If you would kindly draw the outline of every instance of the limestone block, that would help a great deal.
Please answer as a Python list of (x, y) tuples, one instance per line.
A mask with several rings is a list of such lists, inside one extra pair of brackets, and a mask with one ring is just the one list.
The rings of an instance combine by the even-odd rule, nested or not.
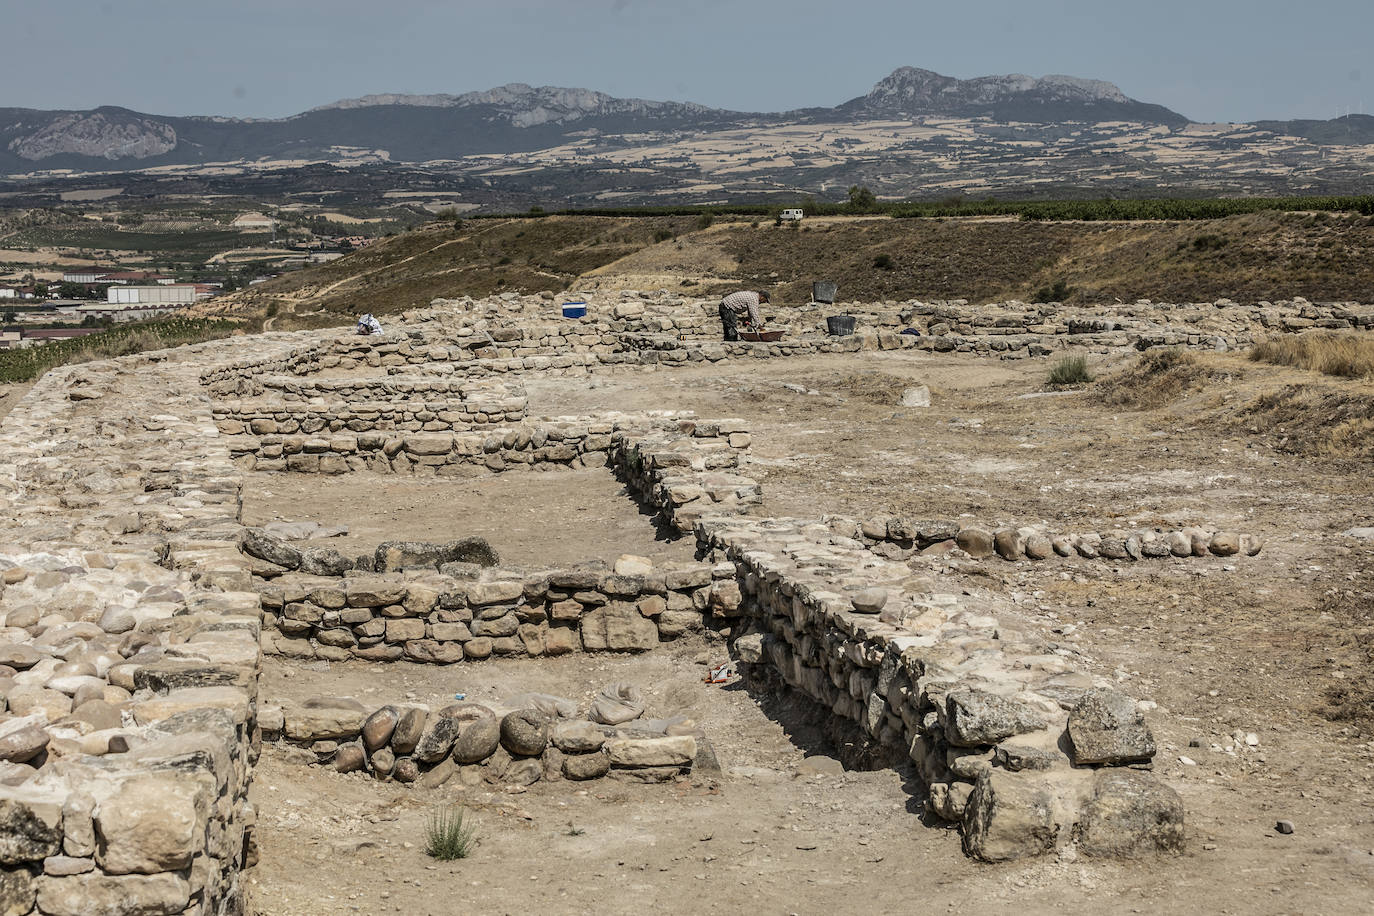
[(543, 635), (545, 654), (553, 656), (566, 654), (578, 650), (580, 643), (578, 630), (570, 627), (552, 626)]
[[(28, 869), (23, 867), (11, 869), (7, 868), (0, 869), (0, 916), (23, 916), (31, 911), (35, 903), (36, 887), (33, 876)], [(66, 857), (52, 857), (47, 862), (57, 862)], [(89, 860), (72, 859), (73, 862), (89, 862)]]
[(37, 901), (40, 911), (47, 916), (168, 916), (182, 913), (189, 904), (191, 889), (188, 881), (176, 874), (164, 873), (145, 876), (111, 876), (88, 874), (65, 877), (40, 877), (37, 881)]
[(96, 861), (107, 874), (152, 874), (186, 868), (203, 846), (205, 825), (214, 788), (207, 781), (180, 774), (174, 778), (163, 776), (138, 776), (123, 782), (117, 791), (97, 804), (94, 817), (97, 838)]
[(964, 852), (985, 862), (1001, 862), (1042, 854), (1055, 848), (1061, 828), (1055, 816), (1056, 794), (1049, 779), (1042, 775), (988, 770), (980, 776), (966, 803), (962, 826)]
[(658, 627), (653, 620), (645, 618), (634, 605), (622, 602), (611, 602), (588, 611), (582, 618), (580, 628), (583, 647), (589, 651), (607, 650), (616, 651), (641, 651), (651, 649), (658, 645)]
[(946, 694), (945, 735), (950, 744), (966, 747), (994, 744), (1005, 738), (1044, 728), (1048, 724), (1038, 711), (1022, 703), (982, 690), (971, 688), (957, 688)]
[(424, 639), (426, 635), (426, 625), (423, 620), (415, 618), (401, 618), (386, 620), (385, 641), (392, 643), (400, 643), (410, 640), (417, 640)]
[(1182, 803), (1176, 792), (1149, 774), (1131, 770), (1112, 769), (1096, 772), (1092, 797), (1084, 807), (1079, 830), (1079, 848), (1085, 855), (1097, 857), (1137, 855), (1150, 852), (1182, 853), (1184, 839), (1184, 812)]
[(310, 741), (330, 739), (351, 738), (359, 735), (364, 717), (364, 711), (360, 704), (355, 703), (320, 706), (303, 706), (286, 711), (285, 732), (288, 738), (299, 741)]
[(61, 851), (63, 839), (63, 797), (59, 792), (41, 790), (28, 787), (0, 787), (0, 864), (15, 865), (42, 860)]
[(584, 720), (564, 720), (556, 723), (553, 728), (551, 738), (555, 747), (568, 754), (585, 754), (601, 749), (605, 742), (605, 735), (591, 722)]
[(617, 738), (607, 741), (605, 746), (613, 766), (630, 768), (647, 767), (689, 767), (697, 755), (697, 743), (692, 735), (658, 738)]
[(1154, 756), (1156, 748), (1151, 731), (1131, 698), (1110, 689), (1096, 688), (1086, 692), (1070, 712), (1068, 719), (1068, 733), (1073, 750), (1073, 760), (1076, 765), (1099, 764), (1124, 764), (1149, 761)]

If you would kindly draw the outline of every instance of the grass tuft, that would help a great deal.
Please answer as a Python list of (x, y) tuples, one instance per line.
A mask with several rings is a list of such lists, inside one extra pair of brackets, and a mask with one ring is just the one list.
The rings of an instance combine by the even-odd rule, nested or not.
[(429, 815), (426, 825), (426, 854), (436, 859), (446, 861), (468, 857), (477, 844), (477, 826), (469, 820), (465, 823), (465, 811), (460, 807), (445, 806), (437, 809)]
[(1301, 335), (1275, 338), (1258, 343), (1249, 351), (1249, 360), (1316, 371), (1329, 375), (1347, 378), (1374, 376), (1374, 339), (1353, 334), (1309, 333)]
[(1051, 367), (1049, 375), (1049, 384), (1056, 386), (1070, 385), (1087, 383), (1093, 381), (1093, 375), (1089, 372), (1086, 356), (1066, 356)]

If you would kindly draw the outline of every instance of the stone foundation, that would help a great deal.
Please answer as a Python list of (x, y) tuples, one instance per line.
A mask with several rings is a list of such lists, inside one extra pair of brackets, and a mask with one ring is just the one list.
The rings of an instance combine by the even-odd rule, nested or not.
[(492, 784), (523, 787), (541, 781), (578, 783), (609, 776), (648, 782), (668, 782), (690, 773), (700, 755), (706, 768), (714, 767), (714, 757), (696, 724), (684, 718), (645, 722), (637, 688), (613, 684), (596, 699), (589, 718), (579, 718), (573, 702), (548, 695), (530, 695), (533, 705), (507, 710), (461, 701), (437, 711), (414, 705), (390, 704), (370, 710), (350, 699), (318, 697), (288, 708), (267, 707), (263, 710), (264, 736), (303, 749), (302, 761), (328, 764), (341, 773), (357, 772), (431, 789), (453, 780), (467, 785)]

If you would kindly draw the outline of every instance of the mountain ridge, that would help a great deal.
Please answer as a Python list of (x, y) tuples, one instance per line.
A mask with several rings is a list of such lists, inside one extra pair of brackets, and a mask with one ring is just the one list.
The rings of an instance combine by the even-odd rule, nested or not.
[(73, 168), (128, 169), (254, 159), (327, 158), (341, 149), (374, 150), (380, 158), (408, 162), (434, 161), (484, 153), (519, 152), (559, 145), (574, 131), (593, 131), (600, 135), (660, 131), (700, 131), (800, 119), (845, 121), (949, 115), (1032, 122), (1126, 120), (1177, 125), (1188, 123), (1185, 117), (1162, 107), (1130, 99), (1110, 82), (1055, 75), (1037, 78), (1018, 74), (962, 80), (906, 66), (877, 82), (868, 93), (837, 105), (790, 112), (746, 112), (713, 108), (695, 103), (616, 97), (590, 89), (512, 83), (469, 93), (416, 95), (385, 93), (340, 100), (280, 119), (237, 119), (220, 116), (159, 116), (110, 105), (85, 111), (0, 108), (0, 171), (11, 174), (40, 169)]

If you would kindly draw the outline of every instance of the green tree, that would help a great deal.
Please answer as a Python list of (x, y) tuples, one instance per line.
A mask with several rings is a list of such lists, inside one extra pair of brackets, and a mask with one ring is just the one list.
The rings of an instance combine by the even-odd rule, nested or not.
[(869, 211), (875, 207), (877, 202), (876, 197), (872, 191), (865, 186), (854, 185), (848, 189), (849, 205), (852, 210), (859, 211)]
[(7, 310), (4, 314), (3, 319), (5, 323), (12, 323), (17, 321), (17, 313), (13, 310)]

